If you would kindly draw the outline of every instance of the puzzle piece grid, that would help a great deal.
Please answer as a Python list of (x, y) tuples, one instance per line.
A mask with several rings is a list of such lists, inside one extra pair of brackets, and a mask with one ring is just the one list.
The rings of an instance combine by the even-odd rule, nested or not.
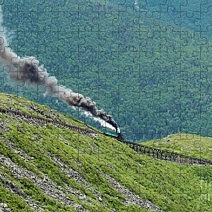
[[(127, 108), (128, 112), (124, 112), (126, 104), (126, 98), (123, 94), (129, 91), (137, 104), (137, 98), (141, 103), (144, 97), (148, 99), (154, 98), (153, 102), (148, 102), (147, 107), (152, 108), (155, 119), (159, 118), (170, 111), (165, 111), (164, 107), (155, 103), (162, 99), (167, 92), (176, 92), (176, 98), (182, 98), (191, 84), (186, 84), (189, 76), (183, 68), (189, 69), (189, 64), (184, 67), (183, 61), (187, 55), (187, 49), (183, 48), (191, 41), (195, 43), (191, 48), (189, 56), (189, 60), (193, 62), (190, 67), (196, 66), (197, 73), (193, 73), (193, 76), (198, 75), (200, 80), (196, 90), (199, 95), (199, 99), (192, 105), (197, 108), (198, 114), (188, 114), (196, 120), (202, 118), (201, 126), (196, 130), (197, 134), (203, 131), (204, 125), (208, 126), (212, 123), (201, 113), (208, 109), (194, 104), (199, 101), (204, 101), (209, 105), (211, 100), (208, 96), (210, 88), (202, 88), (202, 82), (208, 83), (210, 79), (211, 63), (209, 53), (211, 49), (211, 23), (202, 20), (210, 20), (212, 7), (207, 0), (195, 1), (184, 0), (176, 1), (162, 0), (154, 4), (155, 1), (122, 1), (120, 0), (116, 8), (110, 8), (111, 1), (105, 1), (104, 5), (96, 3), (95, 7), (91, 8), (91, 4), (84, 5), (79, 2), (72, 11), (66, 11), (64, 6), (59, 10), (52, 9), (51, 6), (45, 5), (45, 1), (41, 1), (29, 13), (26, 8), (22, 7), (14, 9), (19, 17), (23, 16), (28, 22), (35, 17), (39, 20), (39, 13), (46, 12), (51, 15), (51, 25), (46, 25), (45, 27), (38, 30), (37, 34), (32, 33), (33, 38), (33, 42), (37, 41), (27, 54), (38, 57), (47, 51), (48, 44), (45, 34), (53, 34), (61, 40), (64, 33), (64, 41), (76, 39), (76, 43), (69, 43), (63, 42), (63, 44), (69, 46), (70, 51), (63, 52), (62, 46), (57, 47), (57, 42), (48, 49), (51, 53), (44, 60), (50, 74), (55, 75), (60, 81), (60, 75), (62, 71), (59, 62), (66, 59), (67, 67), (71, 72), (65, 72), (66, 76), (62, 78), (61, 84), (70, 85), (74, 87), (77, 92), (89, 95), (92, 85), (96, 88), (92, 94), (92, 99), (98, 103), (102, 94), (105, 96), (105, 101), (111, 101), (114, 108), (110, 108), (111, 105), (106, 106), (110, 113), (112, 112), (117, 120), (121, 120), (120, 126), (123, 126), (124, 132), (129, 133), (129, 138), (135, 139), (156, 138), (161, 137), (170, 133), (167, 128), (165, 132), (157, 132), (157, 128), (153, 131), (144, 132), (142, 128), (148, 129), (150, 126), (147, 119), (145, 123), (139, 122), (142, 126), (133, 131), (134, 121), (129, 121), (129, 113), (142, 119), (149, 114), (143, 114), (143, 103), (136, 105), (130, 104), (131, 108)], [(161, 87), (159, 86), (164, 83), (167, 85), (167, 79), (166, 72), (161, 64), (162, 53), (172, 62), (168, 67), (173, 69), (173, 73), (178, 68), (180, 77), (178, 79), (182, 80), (176, 88), (171, 85)], [(22, 85), (11, 86), (5, 79), (5, 74), (0, 79), (2, 87), (2, 91), (7, 91), (22, 95), (25, 91)], [(70, 29), (62, 29), (57, 24), (58, 19), (69, 19), (72, 15), (79, 18), (74, 24), (70, 23)], [(23, 40), (18, 40), (15, 46), (15, 51), (21, 55), (25, 55), (27, 50), (28, 44)], [(185, 114), (180, 110), (178, 114), (180, 118), (175, 129), (172, 133), (180, 132), (182, 129), (181, 122), (188, 113)], [(88, 20), (93, 20), (85, 25), (81, 26), (79, 20), (86, 19), (87, 14), (82, 13), (88, 9), (92, 12)], [(170, 33), (170, 30), (180, 43), (173, 43), (165, 37), (163, 33)], [(119, 42), (111, 42), (109, 50), (106, 44), (111, 33)], [(15, 33), (14, 37), (18, 36), (23, 28), (17, 23), (13, 29)], [(110, 86), (105, 79), (113, 78), (116, 83), (113, 90), (110, 90)], [(128, 22), (124, 16), (129, 13), (135, 13), (133, 22)], [(88, 78), (91, 72), (95, 73), (87, 84), (82, 82), (84, 75)], [(36, 98), (40, 100), (40, 94), (36, 95), (40, 87), (34, 92), (32, 100)], [(78, 110), (75, 115), (86, 122), (87, 118), (82, 116)], [(169, 120), (165, 119), (158, 127), (163, 127), (169, 124)], [(101, 22), (101, 18), (107, 18), (109, 25), (104, 26)], [(99, 39), (96, 46), (89, 40), (93, 37)], [(142, 38), (139, 42), (139, 47), (133, 40), (140, 36)], [(149, 92), (149, 86), (145, 91), (144, 87), (149, 84), (155, 88)], [(160, 45), (156, 46), (147, 45), (152, 42), (154, 43), (159, 40)], [(134, 34), (127, 34), (127, 23)], [(145, 20), (154, 25), (149, 25), (143, 22), (141, 17), (146, 17)], [(54, 105), (55, 101), (48, 97), (49, 105)], [(150, 71), (150, 64), (153, 64), (158, 69)], [(145, 60), (146, 67), (143, 66), (143, 57), (152, 62), (148, 63)], [(130, 87), (124, 87), (125, 81), (130, 81)], [(69, 73), (74, 80), (66, 81)], [(124, 52), (131, 52), (130, 57), (125, 57)], [(120, 149), (120, 154), (114, 155), (118, 160), (122, 153)], [(104, 68), (109, 59), (111, 64)], [(67, 1), (61, 1), (57, 3), (61, 5)], [(30, 30), (25, 37), (30, 38)], [(60, 103), (57, 109), (65, 105)], [(170, 52), (175, 57), (169, 58)], [(123, 81), (118, 81), (121, 75)], [(83, 154), (83, 148), (78, 150)], [(125, 35), (132, 35), (128, 39)], [(72, 113), (72, 111), (61, 109), (63, 111), (67, 111)], [(180, 177), (184, 173), (177, 173)], [(52, 62), (53, 57), (58, 58)], [(133, 74), (133, 69), (138, 70)], [(161, 27), (161, 23), (164, 23), (164, 27)], [(121, 65), (124, 60), (128, 61)], [(67, 64), (71, 65), (70, 70)], [(40, 102), (45, 103), (46, 99)], [(40, 32), (45, 32), (41, 36)], [(195, 94), (190, 93), (191, 97)], [(32, 26), (37, 23), (31, 23)], [(158, 58), (154, 56), (158, 54)], [(207, 62), (202, 65), (205, 60)], [(170, 77), (174, 78), (174, 74)], [(152, 84), (148, 81), (152, 80)], [(111, 27), (108, 33), (109, 26)], [(164, 77), (161, 77), (161, 72)], [(179, 194), (179, 197), (184, 194)]]

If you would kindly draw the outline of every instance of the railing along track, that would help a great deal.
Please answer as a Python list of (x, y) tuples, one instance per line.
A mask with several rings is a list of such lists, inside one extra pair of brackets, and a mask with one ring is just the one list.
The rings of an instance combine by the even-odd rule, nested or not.
[(166, 150), (163, 150), (151, 147), (136, 143), (128, 141), (120, 141), (128, 146), (134, 150), (138, 153), (143, 154), (145, 154), (154, 158), (160, 159), (161, 160), (165, 160), (178, 163), (185, 164), (185, 163), (191, 165), (197, 164), (202, 165), (212, 165), (212, 161), (206, 159), (193, 157), (192, 156), (188, 156), (174, 152)]

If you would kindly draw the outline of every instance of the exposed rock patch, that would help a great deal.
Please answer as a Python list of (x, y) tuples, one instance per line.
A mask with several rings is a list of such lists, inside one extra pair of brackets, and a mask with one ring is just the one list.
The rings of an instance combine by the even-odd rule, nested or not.
[[(78, 183), (82, 185), (87, 189), (91, 191), (97, 197), (100, 202), (103, 202), (101, 195), (101, 193), (97, 190), (88, 182), (86, 180), (78, 171), (74, 169), (69, 165), (66, 163), (61, 159), (57, 157), (51, 156), (49, 157), (56, 163), (60, 170), (68, 176), (70, 177)], [(81, 197), (82, 199), (82, 196)]]
[(6, 203), (0, 202), (0, 212), (8, 212), (12, 211), (7, 205)]
[(34, 159), (34, 157), (32, 157), (26, 154), (23, 150), (19, 150), (15, 145), (14, 143), (13, 143), (9, 140), (8, 140), (5, 142), (8, 147), (9, 147), (17, 154), (22, 158), (27, 161), (33, 161)]
[[(27, 204), (28, 206), (34, 210), (38, 211), (42, 211), (45, 209), (41, 206), (40, 206), (33, 201), (32, 198), (24, 193), (21, 188), (20, 188), (16, 185), (15, 185), (9, 180), (8, 179), (6, 175), (1, 175), (0, 173), (0, 180), (6, 188), (10, 190), (13, 193), (18, 195), (18, 196), (23, 198)], [(0, 203), (0, 212), (1, 210), (4, 211), (11, 211), (7, 206), (7, 204)]]
[(161, 209), (160, 208), (149, 201), (146, 201), (142, 199), (142, 198), (135, 194), (130, 191), (129, 189), (122, 185), (113, 178), (110, 176), (106, 174), (103, 174), (104, 176), (109, 182), (112, 186), (114, 188), (121, 194), (125, 197), (126, 201), (125, 202), (126, 205), (133, 204), (138, 206), (142, 208), (147, 208), (145, 209), (156, 211), (161, 211)]
[(52, 160), (56, 163), (60, 170), (66, 174), (68, 176), (75, 180), (77, 183), (81, 184), (85, 184), (86, 182), (84, 178), (80, 173), (75, 170), (74, 169), (59, 158), (58, 157), (50, 156), (51, 160)]
[(6, 132), (8, 128), (7, 127), (7, 126), (9, 122), (10, 121), (3, 120), (0, 116), (0, 133), (2, 133)]
[(43, 179), (39, 178), (36, 174), (24, 168), (17, 165), (10, 159), (2, 155), (0, 155), (0, 162), (11, 170), (13, 176), (17, 179), (21, 179), (26, 178), (30, 180), (37, 186), (41, 189), (43, 193), (44, 193), (50, 197), (63, 204), (66, 205), (74, 207), (77, 211), (84, 211), (82, 206), (73, 202), (69, 197), (70, 195), (74, 195), (78, 197), (78, 198), (82, 196), (83, 194), (79, 191), (68, 186), (65, 188), (56, 185), (52, 180), (45, 176)]

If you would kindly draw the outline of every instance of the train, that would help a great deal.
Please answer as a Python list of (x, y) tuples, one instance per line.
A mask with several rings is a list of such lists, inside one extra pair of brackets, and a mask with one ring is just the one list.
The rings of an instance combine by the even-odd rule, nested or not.
[(114, 132), (104, 131), (103, 134), (109, 137), (115, 138), (120, 141), (124, 141), (124, 135), (120, 132)]

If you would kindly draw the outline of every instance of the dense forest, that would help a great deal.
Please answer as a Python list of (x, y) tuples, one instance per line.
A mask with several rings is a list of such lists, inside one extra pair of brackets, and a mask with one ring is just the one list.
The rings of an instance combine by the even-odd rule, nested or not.
[[(170, 14), (158, 19), (157, 14), (151, 15), (146, 11), (157, 11), (153, 4), (150, 10), (146, 5), (143, 11), (137, 10), (127, 1), (107, 1), (93, 0), (65, 1), (47, 0), (21, 1), (5, 0), (3, 6), (4, 22), (10, 41), (10, 45), (19, 56), (35, 56), (47, 69), (50, 74), (56, 76), (60, 84), (70, 88), (74, 91), (90, 97), (96, 102), (98, 108), (102, 108), (114, 117), (120, 126), (127, 139), (138, 140), (143, 140), (163, 137), (169, 134), (180, 132), (186, 132), (200, 134), (206, 136), (212, 136), (211, 122), (212, 116), (210, 108), (211, 102), (211, 95), (209, 95), (211, 78), (211, 70), (210, 57), (212, 53), (210, 35), (204, 36), (200, 33), (196, 33), (197, 28), (187, 27), (185, 21), (183, 25), (173, 22), (168, 22)], [(39, 87), (26, 89), (22, 84), (10, 84), (2, 74), (0, 80), (1, 86), (0, 91), (13, 93), (23, 96), (40, 103), (49, 105), (53, 108), (74, 116), (90, 124), (97, 126), (92, 120), (82, 116), (79, 110), (74, 110), (63, 103), (49, 96), (45, 97), (42, 94), (43, 89)]]

